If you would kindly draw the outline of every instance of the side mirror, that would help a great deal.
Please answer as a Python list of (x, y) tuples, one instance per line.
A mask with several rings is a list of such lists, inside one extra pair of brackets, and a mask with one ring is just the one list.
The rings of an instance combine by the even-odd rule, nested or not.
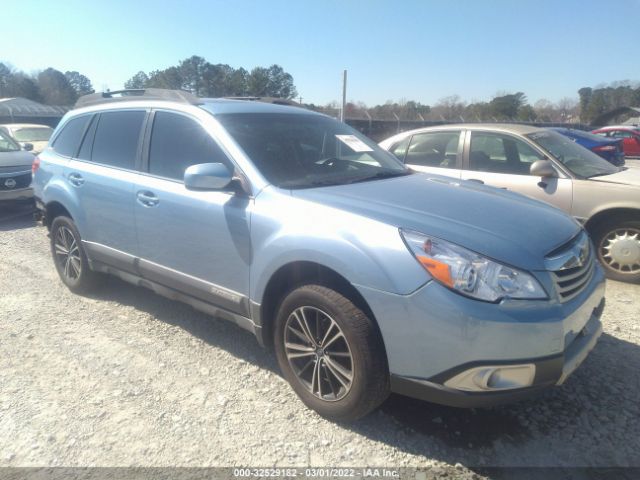
[(204, 163), (190, 166), (185, 170), (184, 179), (184, 184), (187, 189), (192, 190), (222, 190), (229, 186), (233, 179), (232, 174), (226, 166), (221, 163)]
[(32, 143), (23, 143), (22, 146), (25, 151), (32, 151), (34, 147)]
[(557, 177), (558, 175), (551, 161), (547, 160), (538, 160), (533, 163), (530, 168), (530, 175), (536, 176), (544, 178), (550, 178)]

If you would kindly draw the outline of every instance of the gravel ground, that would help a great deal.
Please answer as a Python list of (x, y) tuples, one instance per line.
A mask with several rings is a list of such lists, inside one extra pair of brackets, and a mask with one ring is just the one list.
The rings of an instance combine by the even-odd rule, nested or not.
[(377, 412), (352, 425), (330, 423), (304, 407), (279, 374), (274, 357), (260, 348), (253, 336), (226, 322), (216, 321), (185, 306), (109, 277), (100, 292), (91, 296), (74, 296), (59, 282), (49, 254), (46, 230), (25, 217), (5, 213), (0, 229), (0, 466), (356, 466), (433, 467), (462, 475), (484, 466), (640, 466), (640, 286), (609, 282), (603, 322), (605, 332), (596, 349), (565, 385), (528, 402), (484, 410), (458, 410), (393, 396)]

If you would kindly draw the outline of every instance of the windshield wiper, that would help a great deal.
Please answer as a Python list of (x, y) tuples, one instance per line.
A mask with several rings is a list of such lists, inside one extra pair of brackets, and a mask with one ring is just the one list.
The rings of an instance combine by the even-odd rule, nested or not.
[(409, 170), (404, 170), (402, 171), (393, 171), (379, 172), (375, 174), (362, 177), (356, 178), (347, 182), (348, 183), (356, 183), (368, 181), (395, 177), (400, 176), (405, 176), (414, 173)]
[(403, 171), (393, 171), (379, 172), (375, 174), (353, 178), (343, 177), (328, 179), (307, 181), (305, 182), (297, 181), (281, 182), (278, 186), (282, 188), (288, 188), (292, 189), (301, 188), (309, 188), (325, 186), (330, 186), (343, 185), (367, 181), (406, 175), (414, 173), (408, 169)]
[(331, 186), (344, 184), (349, 182), (345, 182), (344, 179), (338, 180), (334, 179), (330, 180), (317, 180), (305, 182), (296, 181), (288, 182), (283, 182), (278, 185), (279, 187), (284, 188), (296, 189), (301, 188), (310, 188), (324, 186)]

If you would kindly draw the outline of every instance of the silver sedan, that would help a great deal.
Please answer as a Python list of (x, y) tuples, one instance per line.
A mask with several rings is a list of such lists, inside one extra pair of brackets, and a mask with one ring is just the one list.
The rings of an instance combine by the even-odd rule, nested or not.
[[(614, 166), (593, 153), (554, 131), (523, 125), (501, 124), (460, 124), (426, 128), (400, 133), (381, 142), (380, 146), (391, 152), (415, 170), (445, 175), (512, 190), (549, 203), (571, 214), (586, 226), (596, 245), (599, 258), (609, 278), (625, 281), (640, 281), (640, 169)], [(545, 228), (544, 224), (532, 227)]]
[(34, 155), (28, 151), (24, 151), (17, 142), (0, 130), (0, 211), (4, 210), (6, 202), (27, 201), (31, 201), (33, 197), (33, 192), (30, 185), (32, 178), (31, 172)]

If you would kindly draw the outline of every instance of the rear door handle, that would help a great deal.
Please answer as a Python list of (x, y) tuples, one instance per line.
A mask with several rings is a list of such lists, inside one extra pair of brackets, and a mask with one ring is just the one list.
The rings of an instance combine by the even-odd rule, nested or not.
[(485, 182), (479, 179), (468, 179), (468, 181), (470, 181), (475, 182), (480, 184), (484, 184)]
[(147, 207), (151, 207), (156, 206), (159, 202), (158, 198), (153, 192), (147, 191), (137, 191), (137, 198), (138, 202)]
[(77, 187), (79, 187), (83, 185), (85, 181), (83, 177), (79, 174), (74, 172), (68, 175), (68, 182)]

